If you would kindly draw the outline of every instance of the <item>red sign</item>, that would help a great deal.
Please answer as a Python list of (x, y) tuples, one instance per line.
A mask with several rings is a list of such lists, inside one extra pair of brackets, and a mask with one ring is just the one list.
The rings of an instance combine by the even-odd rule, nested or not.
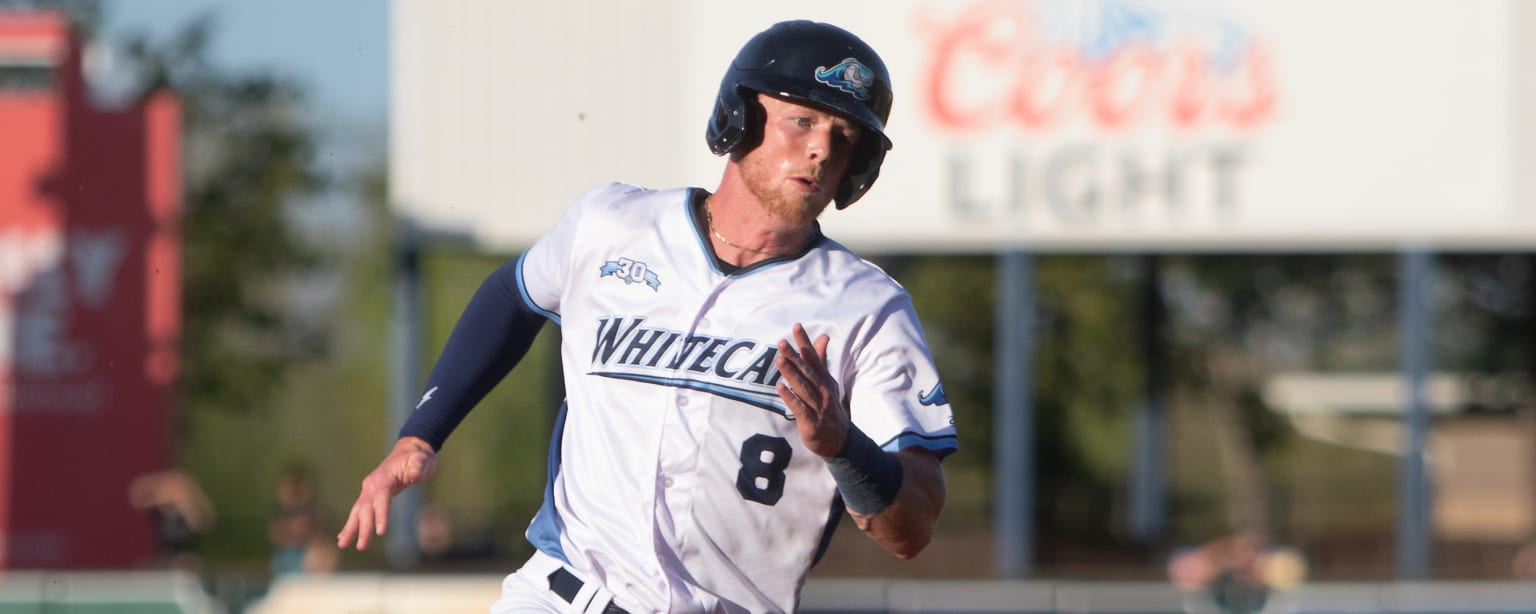
[(166, 468), (169, 461), (169, 416), (179, 322), (180, 109), (175, 99), (161, 93), (123, 110), (101, 111), (87, 103), (80, 72), (79, 50), (64, 19), (51, 13), (0, 13), (0, 49), (64, 49), (56, 58), (0, 55), (0, 63), (54, 61), (52, 77), (0, 88), (0, 217), (0, 568), (122, 568), (151, 562), (155, 547), (147, 514), (129, 505), (128, 486), (134, 477)]
[(1268, 121), (1276, 105), (1276, 82), (1268, 49), (1239, 25), (1218, 16), (1163, 13), (1142, 2), (1113, 1), (1078, 3), (982, 0), (950, 15), (923, 14), (917, 18), (917, 29), (928, 50), (919, 79), (924, 112), (937, 126), (956, 133), (973, 133), (1011, 125), (1034, 133), (1049, 132), (1080, 121), (1095, 129), (1111, 133), (1157, 123), (1188, 132), (1210, 127), (1249, 129)]

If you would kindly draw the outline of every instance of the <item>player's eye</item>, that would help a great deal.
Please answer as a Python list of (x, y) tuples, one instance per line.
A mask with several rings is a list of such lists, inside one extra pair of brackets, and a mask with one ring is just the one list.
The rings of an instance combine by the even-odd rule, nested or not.
[(796, 125), (803, 128), (811, 128), (814, 124), (813, 120), (807, 117), (794, 117), (790, 119)]

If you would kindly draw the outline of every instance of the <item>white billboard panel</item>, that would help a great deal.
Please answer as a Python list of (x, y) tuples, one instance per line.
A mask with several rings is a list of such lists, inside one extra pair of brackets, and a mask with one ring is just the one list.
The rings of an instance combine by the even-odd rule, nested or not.
[(1533, 80), (1519, 78), (1535, 69), (1536, 10), (1517, 1), (1375, 0), (1335, 3), (1272, 0), (909, 0), (740, 2), (587, 0), (558, 3), (396, 1), (392, 136), (392, 198), (401, 209), (434, 230), (469, 234), (488, 249), (520, 250), (553, 223), (566, 202), (583, 190), (614, 179), (653, 187), (716, 186), (723, 163), (705, 148), (703, 133), (719, 78), (741, 43), (779, 19), (808, 18), (840, 24), (873, 44), (891, 69), (896, 96), (888, 133), (895, 143), (876, 185), (855, 207), (823, 216), (826, 233), (861, 250), (989, 250), (1010, 246), (1048, 250), (1235, 249), (1389, 249), (1401, 245), (1488, 248), (1536, 246), (1536, 184), (1524, 172), (1536, 159)]

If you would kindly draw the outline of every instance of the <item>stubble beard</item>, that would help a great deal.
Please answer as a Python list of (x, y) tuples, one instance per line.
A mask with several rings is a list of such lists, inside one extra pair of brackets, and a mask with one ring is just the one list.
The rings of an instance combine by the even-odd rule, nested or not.
[(770, 216), (797, 225), (807, 225), (817, 219), (832, 199), (819, 193), (794, 193), (769, 179), (773, 176), (770, 170), (753, 160), (743, 160), (742, 167), (744, 182), (748, 190)]

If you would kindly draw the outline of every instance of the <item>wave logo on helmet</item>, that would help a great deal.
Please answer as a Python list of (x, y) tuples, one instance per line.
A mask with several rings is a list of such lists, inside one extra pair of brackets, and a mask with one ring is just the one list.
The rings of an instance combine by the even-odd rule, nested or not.
[(875, 73), (855, 58), (849, 57), (831, 68), (823, 67), (817, 67), (814, 76), (817, 81), (852, 95), (861, 102), (869, 99), (868, 88), (875, 83)]

